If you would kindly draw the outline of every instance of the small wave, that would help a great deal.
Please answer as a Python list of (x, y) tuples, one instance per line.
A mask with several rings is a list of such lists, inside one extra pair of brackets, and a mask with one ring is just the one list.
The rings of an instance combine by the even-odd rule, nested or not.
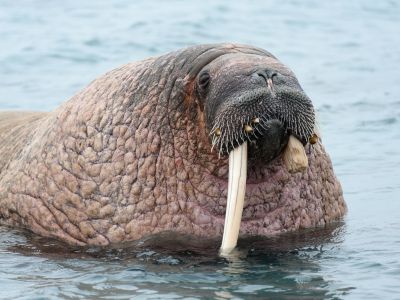
[(380, 126), (384, 126), (396, 124), (398, 122), (398, 118), (396, 117), (388, 117), (378, 120), (374, 120), (362, 121), (360, 124), (361, 127)]

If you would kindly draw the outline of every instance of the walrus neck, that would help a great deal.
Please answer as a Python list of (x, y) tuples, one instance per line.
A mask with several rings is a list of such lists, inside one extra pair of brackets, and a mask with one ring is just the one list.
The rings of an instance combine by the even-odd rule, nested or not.
[(24, 147), (30, 143), (35, 136), (33, 133), (43, 121), (44, 117), (49, 114), (46, 112), (30, 112), (26, 111), (10, 112), (4, 111), (0, 113), (0, 141), (9, 141), (6, 143), (0, 143), (0, 177), (3, 170), (6, 169), (10, 162), (14, 160), (16, 156), (20, 154)]

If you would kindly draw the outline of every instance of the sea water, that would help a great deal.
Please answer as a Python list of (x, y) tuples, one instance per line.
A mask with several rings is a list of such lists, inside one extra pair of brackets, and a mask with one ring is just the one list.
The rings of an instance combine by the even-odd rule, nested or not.
[(313, 229), (262, 240), (240, 239), (238, 250), (229, 258), (218, 257), (218, 241), (190, 241), (182, 237), (168, 235), (113, 249), (77, 249), (18, 230), (0, 226), (0, 299), (47, 299), (51, 298), (84, 299), (304, 299), (400, 299), (400, 2), (387, 0), (331, 1), (146, 1), (92, 1), (0, 0), (0, 109), (51, 110), (68, 99), (99, 75), (122, 64), (198, 43), (237, 42), (255, 45), (269, 50), (292, 69), (317, 109), (323, 141), (331, 157), (337, 175), (342, 184), (349, 211), (343, 222), (325, 228)]

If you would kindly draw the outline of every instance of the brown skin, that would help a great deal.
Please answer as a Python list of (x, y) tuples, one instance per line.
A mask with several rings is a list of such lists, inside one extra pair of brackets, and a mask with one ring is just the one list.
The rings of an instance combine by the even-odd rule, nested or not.
[[(54, 112), (48, 113), (0, 113), (0, 223), (27, 228), (38, 234), (57, 238), (74, 245), (105, 245), (139, 239), (144, 236), (164, 231), (173, 231), (191, 235), (213, 237), (222, 236), (227, 192), (228, 161), (225, 154), (219, 159), (216, 151), (211, 153), (211, 128), (216, 119), (211, 117), (211, 110), (222, 111), (217, 104), (211, 104), (213, 94), (223, 89), (229, 91), (238, 85), (234, 82), (214, 81), (210, 85), (211, 91), (206, 95), (199, 90), (199, 76), (204, 69), (210, 70), (211, 80), (234, 77), (243, 70), (247, 71), (253, 67), (272, 68), (285, 76), (281, 86), (293, 86), (300, 94), (301, 90), (292, 72), (266, 51), (242, 45), (219, 44), (196, 46), (120, 67), (100, 77)], [(320, 143), (305, 145), (310, 167), (303, 173), (290, 174), (283, 166), (280, 152), (290, 132), (307, 142), (306, 135), (280, 120), (275, 122), (279, 131), (264, 132), (264, 136), (271, 137), (270, 142), (261, 139), (258, 145), (270, 147), (273, 157), (268, 158), (253, 152), (254, 165), (249, 162), (248, 179), (241, 230), (241, 234), (268, 235), (326, 224), (338, 219), (346, 212), (341, 187), (333, 172), (331, 161)], [(243, 91), (252, 89), (244, 86)]]

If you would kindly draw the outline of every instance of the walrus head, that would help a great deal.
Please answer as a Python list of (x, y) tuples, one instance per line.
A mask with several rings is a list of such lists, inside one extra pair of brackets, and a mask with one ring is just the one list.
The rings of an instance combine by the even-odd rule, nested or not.
[(203, 59), (200, 63), (207, 62), (198, 73), (196, 79), (196, 91), (200, 104), (204, 111), (206, 124), (212, 147), (221, 155), (225, 155), (245, 142), (249, 142), (249, 163), (257, 162), (266, 163), (272, 160), (278, 156), (287, 143), (289, 135), (293, 135), (306, 145), (314, 130), (315, 117), (312, 102), (304, 92), (294, 74), (285, 66), (272, 56), (248, 54), (244, 53), (230, 53), (218, 57), (209, 62)]
[(293, 73), (286, 67), (270, 54), (238, 53), (212, 53), (199, 61), (200, 67), (194, 68), (198, 73), (195, 80), (198, 102), (204, 115), (205, 125), (211, 144), (211, 150), (216, 149), (219, 157), (230, 153), (229, 167), (228, 196), (223, 243), (222, 248), (231, 248), (235, 245), (239, 231), (246, 187), (247, 169), (259, 165), (264, 166), (279, 156), (287, 144), (291, 134), (305, 146), (313, 134), (315, 119), (314, 109), (311, 101), (304, 92)]

